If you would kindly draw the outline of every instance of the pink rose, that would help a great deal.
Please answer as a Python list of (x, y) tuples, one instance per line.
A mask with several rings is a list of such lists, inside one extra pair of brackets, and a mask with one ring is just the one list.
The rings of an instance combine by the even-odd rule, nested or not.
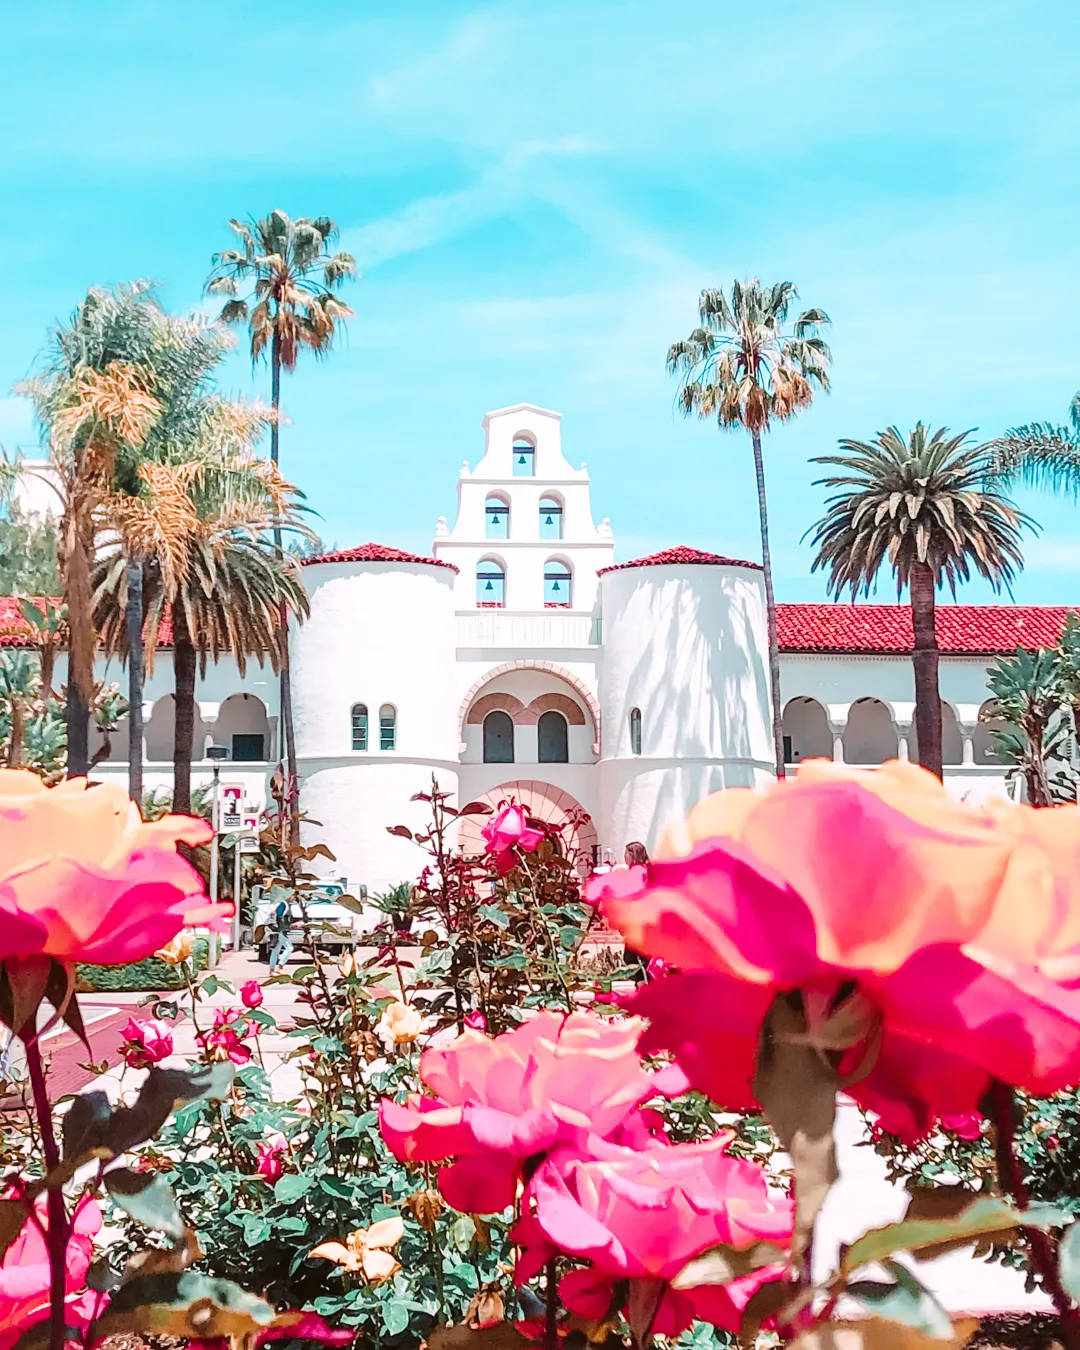
[(592, 1136), (552, 1151), (529, 1180), (523, 1198), (522, 1215), (511, 1236), (525, 1250), (515, 1276), (521, 1284), (560, 1252), (589, 1262), (587, 1269), (570, 1272), (560, 1284), (560, 1296), (570, 1310), (588, 1318), (606, 1318), (621, 1288), (625, 1299), (636, 1299), (626, 1282), (642, 1285), (637, 1302), (658, 1307), (652, 1328), (656, 1334), (676, 1336), (697, 1318), (736, 1333), (751, 1295), (765, 1282), (779, 1277), (785, 1265), (778, 1252), (778, 1260), (730, 1284), (671, 1289), (671, 1282), (693, 1258), (721, 1243), (743, 1249), (764, 1240), (786, 1249), (792, 1233), (793, 1207), (790, 1198), (769, 1191), (764, 1171), (757, 1165), (727, 1156), (730, 1133), (700, 1143), (671, 1145), (657, 1138), (630, 1148)]
[[(672, 1050), (696, 1087), (730, 1110), (756, 1106), (752, 1083), (763, 1023), (779, 994), (799, 991), (822, 1019), (843, 1001), (862, 1024), (862, 1036), (838, 1056), (837, 1075), (858, 1074), (849, 1095), (880, 1116), (886, 1130), (910, 1139), (926, 1133), (939, 1117), (972, 1114), (994, 1077), (1042, 1096), (1075, 1083), (1080, 1072), (1080, 990), (1056, 984), (1046, 973), (1068, 957), (1061, 935), (1024, 932), (1019, 897), (1030, 892), (1063, 916), (1073, 912), (1080, 853), (1080, 814), (1074, 807), (1031, 812), (977, 809), (948, 799), (939, 781), (911, 764), (889, 764), (872, 772), (813, 761), (767, 792), (723, 791), (700, 803), (660, 851), (681, 853), (654, 861), (643, 884), (624, 872), (592, 879), (589, 892), (634, 949), (672, 963), (680, 972), (642, 986), (627, 1006), (651, 1020), (642, 1051)], [(1002, 941), (1007, 918), (1019, 934), (1012, 952)], [(1053, 959), (1040, 964), (1027, 956), (1042, 944)]]
[(198, 1035), (197, 1042), (209, 1055), (212, 1060), (220, 1062), (227, 1059), (236, 1064), (244, 1064), (250, 1061), (252, 1054), (250, 1048), (241, 1042), (247, 1033), (243, 1023), (237, 1024), (242, 1015), (237, 1009), (220, 1008), (215, 1011), (213, 1030)]
[(173, 1051), (173, 1040), (170, 1027), (157, 1019), (140, 1020), (131, 1016), (122, 1029), (121, 1055), (128, 1066), (136, 1069), (146, 1068), (167, 1058)]
[[(278, 1314), (270, 1325), (256, 1330), (249, 1341), (254, 1350), (258, 1350), (264, 1343), (281, 1339), (312, 1340), (332, 1345), (344, 1346), (352, 1343), (356, 1336), (355, 1328), (331, 1328), (319, 1315), (309, 1311), (290, 1311)], [(231, 1343), (229, 1338), (221, 1337), (213, 1339), (192, 1339), (187, 1342), (188, 1350), (230, 1350)]]
[(587, 1130), (606, 1135), (635, 1123), (639, 1103), (665, 1089), (668, 1079), (645, 1072), (633, 1048), (643, 1028), (639, 1019), (605, 1020), (585, 1011), (565, 1015), (548, 1011), (494, 1039), (471, 1029), (446, 1046), (428, 1048), (420, 1060), (420, 1076), (435, 1097), (410, 1096), (404, 1104), (384, 1099), (380, 1107), (380, 1128), (388, 1147), (399, 1160), (410, 1162), (453, 1161), (439, 1171), (439, 1187), (450, 1205), (468, 1214), (500, 1211), (514, 1201), (524, 1162)]
[(499, 874), (503, 875), (516, 865), (517, 860), (515, 850), (519, 849), (524, 852), (534, 852), (544, 837), (543, 830), (528, 826), (524, 811), (520, 806), (510, 803), (494, 815), (482, 828), (481, 833), (486, 842), (486, 852), (495, 860)]
[(241, 1001), (246, 1008), (253, 1009), (259, 1007), (263, 1001), (263, 990), (258, 980), (252, 979), (243, 984), (240, 991)]
[(980, 1138), (982, 1130), (982, 1117), (977, 1113), (963, 1113), (942, 1117), (940, 1123), (942, 1128), (956, 1135), (959, 1139), (970, 1142)]
[(464, 1015), (463, 1022), (467, 1028), (483, 1032), (486, 1028), (487, 1023), (485, 1015), (480, 1011), (473, 1011)]
[(257, 1151), (256, 1172), (270, 1182), (274, 1182), (283, 1175), (285, 1168), (285, 1161), (287, 1145), (282, 1135), (271, 1135), (267, 1140), (260, 1142)]
[[(27, 1329), (46, 1319), (49, 1313), (50, 1273), (48, 1255), (42, 1231), (29, 1218), (0, 1261), (0, 1350), (9, 1350)], [(102, 1211), (92, 1198), (84, 1195), (78, 1202), (72, 1216), (72, 1231), (66, 1249), (67, 1320), (84, 1330), (94, 1309), (85, 1307), (85, 1296), (80, 1297), (92, 1257), (93, 1238), (102, 1227)], [(35, 1215), (42, 1228), (48, 1230), (47, 1197), (41, 1196), (34, 1204)], [(10, 1191), (5, 1199), (17, 1198)]]
[(146, 823), (121, 786), (101, 783), (88, 790), (85, 779), (72, 779), (48, 789), (37, 775), (25, 770), (1, 770), (0, 785), (0, 959), (44, 955), (66, 964), (82, 961), (110, 965), (138, 961), (164, 947), (187, 925), (222, 927), (222, 917), (232, 912), (231, 904), (209, 904), (200, 875), (176, 853), (177, 842), (204, 843), (211, 831), (204, 821), (171, 815)]

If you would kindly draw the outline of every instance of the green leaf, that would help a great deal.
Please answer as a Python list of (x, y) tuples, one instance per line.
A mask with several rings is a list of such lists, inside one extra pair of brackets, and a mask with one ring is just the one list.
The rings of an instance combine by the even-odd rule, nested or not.
[(397, 1335), (406, 1330), (409, 1322), (409, 1311), (399, 1299), (392, 1298), (383, 1302), (382, 1311), (384, 1327), (389, 1335)]
[(191, 1271), (141, 1276), (126, 1283), (114, 1293), (107, 1311), (94, 1325), (94, 1338), (129, 1332), (162, 1334), (191, 1338), (246, 1337), (276, 1322), (274, 1309), (267, 1302), (230, 1281)]
[(475, 1237), (476, 1228), (472, 1218), (467, 1215), (461, 1215), (453, 1221), (451, 1228), (451, 1238), (454, 1245), (463, 1253), (469, 1250)]
[(62, 1130), (62, 1156), (64, 1160), (80, 1157), (93, 1145), (93, 1140), (100, 1138), (112, 1115), (112, 1107), (107, 1095), (100, 1091), (91, 1091), (75, 1097), (63, 1119)]
[(712, 1248), (692, 1260), (675, 1275), (671, 1282), (672, 1289), (688, 1289), (702, 1286), (726, 1284), (763, 1266), (787, 1261), (787, 1252), (767, 1241), (760, 1241), (748, 1247), (740, 1248), (722, 1244)]
[(211, 975), (207, 975), (203, 980), (200, 986), (200, 992), (212, 997), (218, 991), (220, 984), (218, 977)]
[(1080, 1301), (1080, 1222), (1075, 1222), (1068, 1227), (1061, 1240), (1059, 1250), (1059, 1268), (1062, 1283), (1067, 1293), (1075, 1300)]
[(278, 1179), (274, 1186), (274, 1196), (278, 1202), (287, 1204), (294, 1202), (307, 1194), (315, 1183), (315, 1177), (307, 1174), (288, 1174)]
[(163, 1176), (157, 1173), (138, 1172), (128, 1168), (118, 1168), (106, 1172), (104, 1178), (105, 1185), (114, 1203), (138, 1223), (152, 1230), (161, 1232), (178, 1241), (184, 1236), (185, 1227), (170, 1186)]
[(354, 1185), (347, 1181), (331, 1176), (323, 1176), (319, 1177), (319, 1185), (321, 1189), (330, 1195), (340, 1199), (351, 1200), (354, 1194)]
[(899, 1251), (924, 1252), (946, 1243), (1015, 1229), (1020, 1226), (1051, 1227), (1068, 1223), (1071, 1216), (1065, 1211), (1049, 1206), (1037, 1206), (1023, 1213), (1004, 1200), (992, 1197), (980, 1197), (954, 1218), (906, 1220), (867, 1231), (843, 1252), (841, 1275), (846, 1276), (859, 1266), (882, 1261)]
[(946, 1310), (912, 1272), (898, 1262), (888, 1260), (883, 1264), (894, 1278), (894, 1282), (865, 1280), (848, 1284), (846, 1292), (863, 1303), (871, 1314), (913, 1327), (933, 1338), (951, 1340), (954, 1334), (952, 1319)]
[(201, 1065), (189, 1070), (151, 1068), (132, 1107), (119, 1108), (113, 1112), (109, 1121), (91, 1135), (91, 1145), (108, 1147), (116, 1156), (153, 1137), (178, 1105), (205, 1099), (225, 1099), (233, 1081), (233, 1066), (229, 1064), (216, 1064), (209, 1066)]
[(508, 928), (510, 921), (509, 916), (498, 906), (491, 904), (485, 904), (477, 907), (477, 914), (489, 922), (502, 929)]

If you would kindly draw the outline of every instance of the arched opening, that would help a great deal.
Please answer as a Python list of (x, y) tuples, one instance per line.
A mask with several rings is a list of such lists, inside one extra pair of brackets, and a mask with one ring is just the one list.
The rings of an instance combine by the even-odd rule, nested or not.
[(359, 703), (352, 705), (351, 714), (351, 745), (353, 751), (364, 752), (368, 751), (369, 737), (369, 731), (368, 710), (366, 704)]
[(558, 559), (550, 559), (544, 564), (544, 607), (570, 607), (572, 600), (572, 573), (568, 564)]
[[(955, 712), (951, 705), (943, 701), (941, 705), (942, 729), (942, 765), (960, 765), (963, 760), (963, 739)], [(910, 754), (912, 761), (919, 762), (919, 749), (916, 723), (913, 718), (909, 740)]]
[(535, 475), (535, 444), (531, 436), (525, 432), (514, 437), (512, 445), (512, 470), (513, 476), (531, 477)]
[(539, 509), (539, 537), (543, 540), (561, 540), (563, 536), (563, 517), (564, 509), (562, 500), (554, 494), (548, 492), (540, 498)]
[(509, 538), (510, 508), (509, 502), (502, 494), (492, 494), (487, 497), (485, 504), (485, 537), (489, 539), (505, 539)]
[(379, 717), (379, 747), (381, 751), (393, 751), (396, 747), (396, 710), (394, 706), (389, 704), (385, 704), (380, 708)]
[(642, 755), (642, 716), (640, 708), (634, 707), (630, 711), (628, 720), (631, 754), (635, 756)]
[(843, 737), (844, 758), (847, 763), (868, 765), (879, 764), (898, 757), (899, 750), (897, 733), (889, 710), (885, 704), (873, 697), (864, 697), (854, 702), (850, 707)]
[[(591, 818), (578, 801), (563, 789), (538, 780), (517, 780), (504, 783), (481, 795), (478, 800), (497, 810), (508, 801), (514, 801), (524, 809), (528, 818), (544, 825), (564, 856), (572, 857), (582, 876), (587, 876), (598, 861), (599, 851), (596, 828)], [(474, 856), (485, 852), (486, 842), (480, 832), (488, 817), (472, 814), (458, 818), (457, 843), (466, 856)]]
[(482, 731), (483, 745), (483, 763), (514, 763), (514, 723), (509, 714), (501, 710), (490, 711), (484, 719)]
[(479, 608), (505, 608), (506, 587), (505, 568), (499, 560), (492, 558), (485, 558), (478, 563), (476, 573), (476, 603)]
[(784, 709), (782, 724), (785, 763), (794, 764), (810, 758), (833, 758), (833, 738), (824, 707), (814, 699), (803, 695), (790, 700)]
[(996, 705), (994, 699), (988, 699), (979, 707), (978, 722), (973, 738), (974, 763), (991, 766), (999, 765), (1003, 762), (994, 756), (993, 749), (996, 731), (1004, 730), (1006, 724), (1003, 719), (995, 715)]
[[(154, 704), (150, 716), (146, 719), (144, 736), (147, 761), (151, 763), (171, 763), (174, 756), (175, 696), (170, 693), (158, 699)], [(207, 731), (196, 703), (193, 720), (192, 757), (195, 761), (204, 759)]]
[(537, 725), (538, 747), (538, 762), (543, 763), (567, 763), (569, 758), (568, 727), (566, 718), (560, 712), (548, 711), (540, 715)]
[(269, 728), (265, 705), (259, 697), (246, 693), (231, 695), (220, 706), (214, 732), (215, 743), (228, 747), (232, 762), (263, 762), (268, 758)]

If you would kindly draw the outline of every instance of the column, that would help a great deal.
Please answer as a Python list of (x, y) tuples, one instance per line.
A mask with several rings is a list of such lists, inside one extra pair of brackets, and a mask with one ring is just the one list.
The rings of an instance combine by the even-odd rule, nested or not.
[(834, 732), (833, 737), (833, 760), (837, 763), (844, 763), (844, 753), (843, 736), (842, 732)]
[(962, 731), (962, 763), (964, 766), (973, 765), (975, 761), (974, 756), (974, 750), (973, 735)]

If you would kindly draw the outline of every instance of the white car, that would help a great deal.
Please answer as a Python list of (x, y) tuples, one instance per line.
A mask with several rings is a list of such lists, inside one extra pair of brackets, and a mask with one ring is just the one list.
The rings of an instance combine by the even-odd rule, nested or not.
[(345, 880), (329, 879), (317, 888), (304, 892), (302, 900), (292, 897), (283, 882), (276, 882), (265, 888), (255, 888), (253, 935), (261, 960), (268, 961), (280, 938), (285, 937), (292, 949), (309, 945), (320, 947), (352, 947), (356, 945), (363, 930), (361, 923), (363, 901), (348, 890)]

